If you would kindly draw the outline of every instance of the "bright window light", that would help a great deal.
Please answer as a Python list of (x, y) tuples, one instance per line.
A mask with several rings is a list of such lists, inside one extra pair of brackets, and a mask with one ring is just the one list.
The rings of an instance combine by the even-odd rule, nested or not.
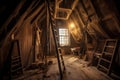
[(69, 46), (70, 41), (69, 40), (69, 34), (68, 29), (60, 28), (59, 31), (59, 40), (60, 46)]

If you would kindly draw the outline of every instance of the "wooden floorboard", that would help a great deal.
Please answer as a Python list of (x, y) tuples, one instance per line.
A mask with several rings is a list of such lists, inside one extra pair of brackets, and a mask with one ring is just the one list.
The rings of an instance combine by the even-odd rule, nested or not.
[[(88, 62), (84, 61), (85, 60), (79, 59), (79, 58), (75, 56), (70, 55), (68, 56), (64, 56), (64, 60), (66, 68), (66, 72), (64, 74), (63, 80), (112, 80), (111, 78), (104, 73), (98, 70), (96, 67), (92, 66), (87, 66)], [(52, 57), (52, 58), (47, 59), (53, 61), (52, 65), (49, 66), (48, 69), (47, 73), (45, 75), (49, 77), (44, 77), (44, 79), (43, 79), (43, 75), (45, 74), (38, 73), (41, 71), (36, 71), (36, 73), (32, 74), (34, 75), (29, 76), (19, 79), (19, 80), (59, 80), (59, 71), (57, 61), (57, 59)]]
[[(64, 58), (66, 69), (66, 74), (65, 72), (63, 80), (113, 80), (111, 78), (97, 69), (96, 68), (96, 67), (91, 66), (87, 66), (88, 62), (85, 61), (78, 58), (79, 57), (71, 56), (64, 56)], [(48, 71), (48, 75), (52, 74), (50, 73), (55, 74), (55, 73), (58, 74), (58, 69), (56, 69), (57, 67), (58, 66), (54, 64), (58, 64), (56, 63), (53, 64), (55, 65), (50, 67), (50, 71)], [(57, 80), (59, 79), (54, 79)], [(56, 76), (58, 76), (57, 74)]]

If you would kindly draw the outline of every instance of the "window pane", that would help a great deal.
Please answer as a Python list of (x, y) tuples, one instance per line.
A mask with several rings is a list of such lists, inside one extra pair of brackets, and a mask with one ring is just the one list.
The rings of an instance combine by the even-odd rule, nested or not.
[(68, 46), (69, 44), (69, 36), (68, 29), (59, 29), (59, 40), (60, 46)]

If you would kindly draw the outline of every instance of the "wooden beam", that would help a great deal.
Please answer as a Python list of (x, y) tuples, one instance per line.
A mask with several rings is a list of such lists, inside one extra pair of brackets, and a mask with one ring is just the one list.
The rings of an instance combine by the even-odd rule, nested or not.
[[(87, 14), (82, 12), (84, 12), (83, 6), (82, 6), (80, 2), (79, 5), (78, 4), (76, 11), (77, 9), (77, 12), (80, 16), (81, 20), (83, 24), (84, 25), (85, 25), (84, 18), (82, 17), (87, 15)], [(84, 26), (83, 25), (83, 27), (84, 27)]]
[[(55, 0), (55, 11), (54, 18), (58, 19), (67, 20), (68, 20), (68, 19), (71, 14), (73, 9), (74, 9), (78, 2), (78, 0), (74, 0), (73, 4), (70, 6), (73, 8), (69, 9), (59, 7), (60, 3), (62, 3), (63, 0)], [(56, 14), (59, 12), (66, 12), (67, 16), (66, 17), (62, 17)]]
[(35, 0), (31, 3), (33, 4), (29, 7), (29, 10), (27, 10), (27, 14), (28, 13), (25, 18), (26, 20), (33, 12), (34, 14), (34, 10), (38, 7), (39, 7), (40, 1), (42, 0), (37, 0), (36, 2)]
[(75, 0), (73, 4), (72, 3), (72, 8), (71, 8), (73, 11), (76, 6), (79, 0)]
[(79, 13), (77, 9), (75, 9), (75, 13), (77, 16), (81, 24), (82, 24), (81, 28), (83, 31), (83, 28), (85, 25), (80, 15), (82, 13)]
[(32, 25), (35, 21), (35, 23), (38, 23), (42, 21), (46, 16), (45, 14), (46, 10), (42, 10), (41, 14), (37, 16), (35, 20), (34, 19), (33, 23), (31, 23)]
[[(46, 9), (43, 9), (41, 12), (31, 24), (37, 23), (35, 24), (37, 24), (41, 22), (46, 16), (45, 13), (46, 15), (45, 11), (46, 13)], [(44, 3), (43, 2), (43, 4), (44, 4)], [(44, 6), (45, 8), (45, 5)]]
[(6, 30), (9, 23), (10, 23), (12, 19), (16, 17), (22, 7), (26, 1), (26, 0), (22, 1), (19, 3), (19, 4), (10, 16), (7, 20), (3, 25), (0, 30), (0, 35), (1, 33), (5, 28)]
[(37, 8), (33, 13), (34, 14), (32, 14), (26, 19), (30, 19), (28, 20), (33, 19), (37, 14), (38, 16), (38, 12), (39, 14), (42, 9), (42, 7), (43, 9), (45, 5), (43, 4)]
[[(58, 8), (57, 10), (56, 8), (56, 13), (55, 17), (56, 19), (60, 19), (67, 20), (72, 12), (72, 10), (70, 9), (62, 8)], [(57, 12), (66, 12), (67, 16), (68, 17), (59, 17), (57, 14)]]
[(103, 25), (100, 24), (101, 20), (98, 15), (97, 12), (97, 11), (94, 5), (91, 0), (89, 0), (89, 2), (91, 6), (92, 10), (93, 9), (96, 16), (96, 22), (95, 22), (98, 26), (100, 30), (100, 33), (102, 33), (102, 37), (103, 36), (107, 38), (110, 38), (109, 34), (108, 36), (107, 33), (100, 27)]
[[(28, 8), (24, 14), (23, 12), (23, 14), (20, 18), (16, 23), (14, 27), (12, 29), (6, 36), (6, 38), (5, 38), (3, 43), (2, 46), (2, 47), (6, 46), (4, 45), (7, 44), (8, 40), (10, 40), (12, 34), (17, 32), (17, 31), (21, 29), (19, 28), (22, 28), (24, 21), (25, 16), (29, 13), (26, 12), (28, 11), (32, 8), (30, 7), (34, 4), (31, 4)], [(21, 0), (21, 7), (20, 5), (21, 9), (23, 7), (25, 2), (23, 3)], [(4, 26), (2, 27), (8, 27), (6, 26), (8, 25)], [(6, 24), (8, 24), (7, 22)], [(18, 6), (19, 8), (19, 5)], [(17, 8), (16, 7), (16, 9), (17, 9)], [(12, 15), (12, 14), (11, 13), (11, 15)]]

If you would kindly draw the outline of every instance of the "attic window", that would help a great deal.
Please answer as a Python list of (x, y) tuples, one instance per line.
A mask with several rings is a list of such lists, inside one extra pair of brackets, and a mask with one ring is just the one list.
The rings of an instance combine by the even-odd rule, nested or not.
[(62, 28), (60, 28), (59, 31), (59, 40), (60, 46), (69, 46), (69, 41), (70, 43), (69, 38), (69, 34), (68, 29)]

